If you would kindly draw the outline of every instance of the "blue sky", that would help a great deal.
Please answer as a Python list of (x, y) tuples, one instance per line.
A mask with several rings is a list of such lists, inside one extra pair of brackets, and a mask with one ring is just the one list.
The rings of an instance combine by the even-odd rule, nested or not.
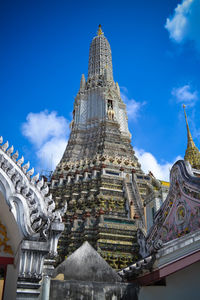
[(102, 24), (103, 30), (110, 43), (113, 57), (114, 80), (118, 82), (121, 89), (122, 97), (127, 104), (129, 119), (129, 128), (132, 134), (132, 143), (145, 171), (152, 170), (155, 175), (162, 179), (167, 179), (169, 169), (177, 157), (183, 157), (186, 147), (186, 130), (182, 106), (185, 102), (191, 130), (195, 143), (199, 147), (200, 128), (199, 111), (200, 83), (199, 79), (200, 69), (200, 0), (188, 0), (180, 1), (170, 0), (160, 1), (156, 0), (146, 1), (48, 1), (41, 0), (27, 1), (0, 1), (0, 67), (1, 135), (12, 144), (37, 170), (53, 168), (63, 151), (69, 134), (69, 125), (74, 98), (78, 90), (82, 72), (87, 76), (89, 49), (90, 42), (96, 34), (98, 24)]

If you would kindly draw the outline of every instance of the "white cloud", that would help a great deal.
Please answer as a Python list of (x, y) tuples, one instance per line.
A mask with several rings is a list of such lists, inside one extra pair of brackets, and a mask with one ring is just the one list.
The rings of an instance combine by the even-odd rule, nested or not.
[(165, 27), (168, 31), (171, 39), (178, 43), (181, 43), (189, 40), (195, 42), (196, 46), (200, 52), (200, 0), (183, 0), (181, 4), (178, 4), (174, 11), (173, 17), (167, 18), (166, 22)]
[(186, 104), (192, 106), (194, 106), (195, 103), (198, 99), (198, 94), (197, 90), (192, 91), (191, 86), (189, 84), (178, 88), (173, 88), (172, 92), (171, 92), (174, 97), (175, 97), (177, 102), (180, 103)]
[(169, 181), (169, 178), (170, 170), (175, 162), (180, 159), (183, 159), (179, 156), (177, 156), (173, 162), (158, 163), (158, 162), (154, 156), (152, 154), (141, 149), (135, 149), (135, 153), (141, 165), (142, 170), (146, 173), (148, 173), (150, 170), (156, 178), (162, 180)]
[(62, 156), (66, 146), (69, 133), (69, 121), (63, 117), (57, 115), (57, 111), (49, 112), (46, 110), (38, 113), (30, 113), (27, 115), (26, 122), (22, 126), (22, 134), (33, 144), (36, 149), (36, 155), (40, 163), (40, 167), (49, 170), (53, 170), (60, 160)]
[(42, 145), (39, 149), (37, 153), (37, 155), (40, 160), (47, 169), (48, 170), (53, 170), (59, 162), (62, 157), (63, 154), (66, 147), (67, 141), (67, 139), (60, 137), (54, 137)]
[(67, 124), (67, 120), (63, 117), (59, 117), (55, 111), (54, 111), (50, 113), (46, 110), (38, 113), (29, 113), (26, 118), (26, 122), (22, 126), (22, 131), (23, 135), (27, 137), (30, 141), (38, 147), (39, 147), (51, 138), (57, 136), (64, 136), (66, 133)]
[(127, 95), (128, 92), (126, 88), (125, 87), (121, 87), (122, 92), (121, 90), (120, 94), (123, 101), (126, 105), (127, 113), (129, 120), (136, 120), (138, 117), (142, 106), (145, 105), (145, 102), (137, 102), (137, 101), (133, 99), (129, 99)]

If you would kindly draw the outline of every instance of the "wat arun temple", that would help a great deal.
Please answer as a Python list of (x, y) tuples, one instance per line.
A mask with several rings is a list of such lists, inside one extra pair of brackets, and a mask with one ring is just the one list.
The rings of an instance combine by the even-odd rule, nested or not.
[(34, 174), (34, 170), (17, 151), (0, 137), (0, 300), (29, 299), (47, 300), (51, 299), (88, 300), (137, 300), (174, 299), (178, 300), (199, 299), (200, 240), (200, 153), (193, 140), (189, 127), (185, 107), (183, 107), (185, 116), (187, 135), (187, 144), (184, 160), (176, 161), (170, 172), (170, 183), (155, 178), (151, 171), (147, 174), (143, 172), (131, 144), (131, 133), (129, 132), (126, 106), (121, 97), (118, 83), (114, 82), (111, 49), (100, 25), (98, 31), (91, 43), (89, 53), (88, 77), (82, 75), (79, 90), (74, 102), (72, 121), (70, 125), (71, 131), (67, 146), (61, 159), (50, 179), (43, 175)]
[(87, 79), (82, 75), (79, 90), (74, 102), (73, 117), (71, 124), (71, 132), (67, 147), (60, 162), (57, 166), (52, 178), (51, 191), (58, 206), (64, 202), (68, 202), (68, 208), (65, 218), (65, 231), (60, 240), (59, 251), (61, 261), (81, 246), (84, 241), (88, 241), (113, 268), (120, 269), (138, 259), (138, 247), (136, 241), (136, 229), (145, 227), (144, 200), (149, 191), (154, 190), (154, 185), (161, 186), (161, 182), (157, 182), (149, 175), (145, 175), (131, 145), (131, 133), (129, 133), (126, 106), (121, 98), (119, 84), (113, 80), (112, 56), (110, 45), (100, 26), (97, 35), (93, 39), (90, 46), (89, 55), (88, 75)]

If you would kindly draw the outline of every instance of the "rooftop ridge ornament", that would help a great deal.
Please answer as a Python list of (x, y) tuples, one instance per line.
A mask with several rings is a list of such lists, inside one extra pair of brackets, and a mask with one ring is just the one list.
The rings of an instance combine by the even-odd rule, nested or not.
[[(40, 238), (41, 236), (45, 236), (50, 227), (50, 223), (56, 221), (61, 221), (64, 214), (67, 208), (66, 204), (61, 210), (55, 210), (55, 205), (54, 201), (50, 195), (49, 197), (49, 189), (48, 185), (44, 182), (44, 178), (40, 177), (39, 173), (34, 176), (34, 168), (29, 170), (30, 166), (29, 160), (25, 165), (23, 156), (18, 160), (18, 150), (12, 155), (14, 148), (12, 145), (9, 149), (8, 147), (9, 145), (8, 141), (3, 145), (3, 137), (0, 136), (0, 164), (1, 176), (8, 175), (4, 178), (10, 183), (8, 185), (12, 186), (12, 191), (14, 191), (14, 194), (10, 195), (8, 199), (9, 206), (13, 206), (13, 195), (20, 195), (20, 197), (14, 200), (19, 202), (18, 208), (24, 205), (25, 214), (19, 218), (19, 222), (21, 222), (21, 226), (22, 232), (26, 237), (30, 236), (34, 236), (34, 238)], [(26, 219), (27, 222), (23, 221)]]
[[(28, 162), (22, 166), (22, 165), (24, 162), (24, 158), (22, 155), (21, 159), (17, 160), (19, 155), (18, 151), (16, 151), (13, 155), (12, 153), (14, 152), (14, 148), (12, 145), (9, 149), (8, 147), (9, 145), (8, 140), (4, 145), (3, 142), (3, 138), (4, 137), (0, 136), (0, 149), (15, 163), (15, 167), (8, 170), (9, 174), (13, 173), (17, 166), (21, 169), (26, 176), (29, 181), (34, 185), (36, 184), (37, 189), (39, 190), (43, 187), (42, 186), (40, 187), (42, 180), (40, 183), (38, 188), (36, 183), (39, 179), (39, 174), (35, 175), (36, 176), (31, 177), (34, 173), (34, 168), (28, 171), (28, 170), (30, 166), (30, 162)], [(44, 182), (43, 183), (44, 185)]]
[(98, 36), (103, 35), (103, 33), (102, 29), (101, 24), (99, 24), (97, 34)]

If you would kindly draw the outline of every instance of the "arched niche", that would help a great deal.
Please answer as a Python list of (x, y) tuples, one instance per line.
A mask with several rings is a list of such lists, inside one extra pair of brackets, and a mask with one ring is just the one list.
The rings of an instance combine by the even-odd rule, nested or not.
[(0, 248), (0, 257), (1, 279), (1, 283), (0, 283), (3, 293), (0, 293), (0, 299), (16, 299), (16, 291), (18, 272), (19, 255), (21, 244), (23, 237), (19, 228), (19, 226), (16, 221), (14, 215), (11, 210), (11, 208), (8, 204), (8, 200), (12, 192), (12, 187), (6, 179), (0, 173), (0, 220), (1, 242), (2, 246)]

